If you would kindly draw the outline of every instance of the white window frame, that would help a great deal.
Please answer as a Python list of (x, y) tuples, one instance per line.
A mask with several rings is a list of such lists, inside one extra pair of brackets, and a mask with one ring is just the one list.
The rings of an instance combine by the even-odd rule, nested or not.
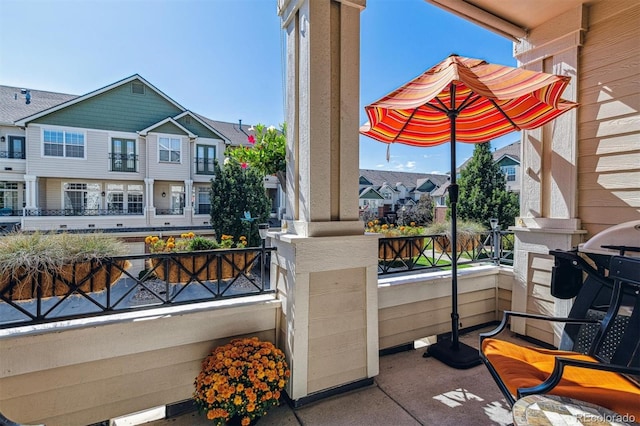
[[(47, 126), (41, 128), (41, 158), (74, 160), (87, 160), (87, 135), (86, 131), (82, 129), (65, 127), (55, 126)], [(62, 145), (63, 149), (63, 156), (54, 156), (45, 154), (45, 131), (56, 132), (63, 132), (63, 138)], [(83, 157), (67, 156), (67, 146), (79, 146), (74, 144), (67, 144), (66, 139), (67, 133), (82, 135), (83, 141), (82, 145), (83, 149)]]
[[(122, 197), (122, 201), (118, 202), (122, 205), (121, 209), (114, 209), (128, 212), (130, 215), (134, 212), (139, 213), (144, 213), (144, 190), (143, 185), (139, 184), (125, 183), (115, 183), (111, 182), (106, 184), (106, 193), (105, 208), (111, 210), (110, 198), (113, 194), (117, 194)], [(135, 210), (131, 208), (131, 205), (139, 205), (140, 208)], [(141, 197), (140, 201), (132, 201), (132, 197)]]
[[(71, 209), (74, 210), (79, 209), (92, 211), (100, 209), (101, 204), (100, 200), (101, 196), (101, 188), (100, 184), (93, 182), (85, 182), (71, 181), (62, 183), (62, 195), (61, 206), (63, 210)], [(84, 194), (82, 197), (82, 206), (73, 206), (68, 207), (65, 201), (65, 196), (67, 192), (78, 193)]]
[[(516, 168), (513, 164), (509, 166), (504, 166), (503, 165), (502, 170), (505, 176), (506, 181), (509, 182), (514, 182), (516, 181), (516, 177), (517, 171), (516, 173)], [(513, 170), (512, 171), (514, 172), (510, 174), (509, 171)], [(511, 179), (509, 178), (512, 177)]]
[[(182, 152), (182, 137), (175, 135), (169, 135), (159, 134), (157, 137), (157, 154), (158, 162), (161, 163), (178, 164), (182, 164), (183, 157)], [(169, 139), (170, 144), (175, 140), (177, 140), (179, 144), (179, 150), (177, 151), (179, 156), (179, 161), (171, 161), (171, 152), (177, 152), (169, 148), (169, 160), (162, 160), (160, 155), (161, 151), (161, 139)]]

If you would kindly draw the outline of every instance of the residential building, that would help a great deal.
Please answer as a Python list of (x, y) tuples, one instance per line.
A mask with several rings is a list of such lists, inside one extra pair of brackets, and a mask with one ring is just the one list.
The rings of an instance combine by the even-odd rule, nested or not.
[[(520, 184), (521, 180), (520, 175), (520, 154), (521, 142), (517, 141), (500, 148), (494, 150), (492, 154), (494, 162), (498, 164), (498, 165), (505, 176), (507, 190), (513, 192), (520, 194)], [(469, 158), (457, 169), (458, 177), (461, 170), (465, 168), (470, 160)]]
[[(183, 107), (139, 75), (134, 75), (81, 96), (4, 86), (0, 87), (0, 221), (6, 228), (17, 225), (26, 230), (92, 229), (208, 226), (210, 221), (210, 182), (214, 174), (214, 162), (221, 162), (226, 147), (246, 144), (251, 128), (241, 123), (227, 123), (208, 119)], [(266, 179), (276, 216), (282, 202), (277, 180)]]
[(431, 195), (437, 189), (445, 185), (449, 178), (448, 175), (418, 173), (364, 169), (360, 169), (359, 184), (359, 205), (361, 213), (367, 211), (374, 211), (378, 217), (383, 217), (389, 214), (393, 214), (403, 207), (409, 209), (416, 205), (422, 195)]

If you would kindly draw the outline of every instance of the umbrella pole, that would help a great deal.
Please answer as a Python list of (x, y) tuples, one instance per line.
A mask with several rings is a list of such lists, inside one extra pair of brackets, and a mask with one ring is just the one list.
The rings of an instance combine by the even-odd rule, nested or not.
[[(442, 362), (454, 368), (461, 369), (467, 369), (479, 365), (481, 362), (478, 350), (465, 344), (459, 342), (459, 324), (457, 278), (457, 214), (458, 186), (456, 182), (456, 118), (458, 114), (458, 110), (452, 109), (447, 113), (450, 119), (451, 133), (451, 172), (450, 185), (448, 189), (451, 208), (451, 232), (452, 272), (451, 285), (452, 287), (451, 340), (443, 339), (429, 346), (424, 356), (432, 356)], [(455, 99), (455, 86), (452, 85), (452, 94), (451, 99)]]

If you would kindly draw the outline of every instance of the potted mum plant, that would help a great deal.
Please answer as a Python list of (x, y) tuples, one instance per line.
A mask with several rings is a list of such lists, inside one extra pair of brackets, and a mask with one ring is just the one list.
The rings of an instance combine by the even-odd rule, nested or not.
[(127, 260), (118, 260), (114, 262), (104, 262), (110, 257), (127, 254), (128, 250), (125, 244), (117, 238), (106, 234), (97, 233), (81, 234), (63, 233), (59, 234), (38, 232), (30, 233), (17, 232), (0, 238), (0, 292), (11, 300), (26, 300), (38, 297), (49, 297), (66, 295), (70, 292), (96, 292), (104, 290), (119, 279), (123, 271), (131, 265)]
[[(228, 252), (218, 255), (209, 251), (214, 250), (228, 250), (234, 248), (242, 249), (248, 245), (246, 236), (239, 236), (237, 243), (232, 235), (222, 235), (219, 242), (215, 239), (196, 235), (192, 232), (181, 234), (178, 238), (171, 236), (165, 239), (151, 235), (144, 238), (150, 253), (174, 253), (178, 255), (169, 259), (165, 256), (149, 258), (149, 269), (160, 279), (173, 283), (180, 283), (189, 281), (193, 276), (202, 281), (233, 278), (243, 272), (247, 272), (256, 257), (256, 253), (250, 251)], [(220, 257), (221, 269), (218, 269), (217, 257)], [(201, 251), (207, 251), (207, 253), (197, 254)], [(190, 257), (187, 253), (193, 253)]]
[(194, 399), (200, 410), (217, 426), (238, 422), (242, 425), (247, 426), (266, 414), (270, 408), (278, 405), (280, 396), (290, 376), (290, 371), (282, 351), (269, 342), (259, 340), (257, 337), (236, 339), (225, 345), (216, 348), (202, 361), (202, 369), (195, 380)]

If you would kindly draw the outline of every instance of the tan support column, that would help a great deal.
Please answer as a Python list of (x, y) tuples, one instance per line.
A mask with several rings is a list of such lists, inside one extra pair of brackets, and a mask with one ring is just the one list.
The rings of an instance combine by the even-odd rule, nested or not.
[[(539, 129), (523, 132), (521, 155), (522, 188), (521, 193), (521, 216), (517, 218), (515, 227), (516, 247), (514, 262), (515, 283), (512, 296), (512, 309), (550, 315), (566, 316), (571, 305), (570, 301), (554, 301), (544, 288), (550, 285), (550, 271), (554, 261), (548, 254), (549, 250), (558, 249), (566, 250), (576, 247), (582, 240), (583, 231), (577, 213), (577, 201), (578, 189), (577, 180), (578, 140), (577, 117), (578, 111), (574, 109)], [(571, 76), (571, 82), (563, 94), (563, 98), (577, 102), (579, 75), (579, 52), (587, 25), (587, 9), (581, 5), (530, 31), (528, 37), (514, 46), (515, 56), (522, 68), (550, 73)], [(514, 319), (511, 330), (558, 345), (561, 326), (553, 328), (540, 328), (536, 323), (527, 323), (522, 319)]]
[(284, 348), (291, 365), (292, 375), (287, 391), (292, 400), (302, 403), (331, 389), (369, 383), (378, 372), (377, 287), (377, 238), (364, 235), (364, 227), (358, 216), (359, 128), (359, 31), (360, 14), (367, 0), (279, 0), (278, 7), (287, 38), (287, 203), (288, 233), (272, 233), (273, 245), (277, 247), (277, 255), (273, 257), (271, 282), (276, 284), (279, 296), (283, 301), (280, 346)]

